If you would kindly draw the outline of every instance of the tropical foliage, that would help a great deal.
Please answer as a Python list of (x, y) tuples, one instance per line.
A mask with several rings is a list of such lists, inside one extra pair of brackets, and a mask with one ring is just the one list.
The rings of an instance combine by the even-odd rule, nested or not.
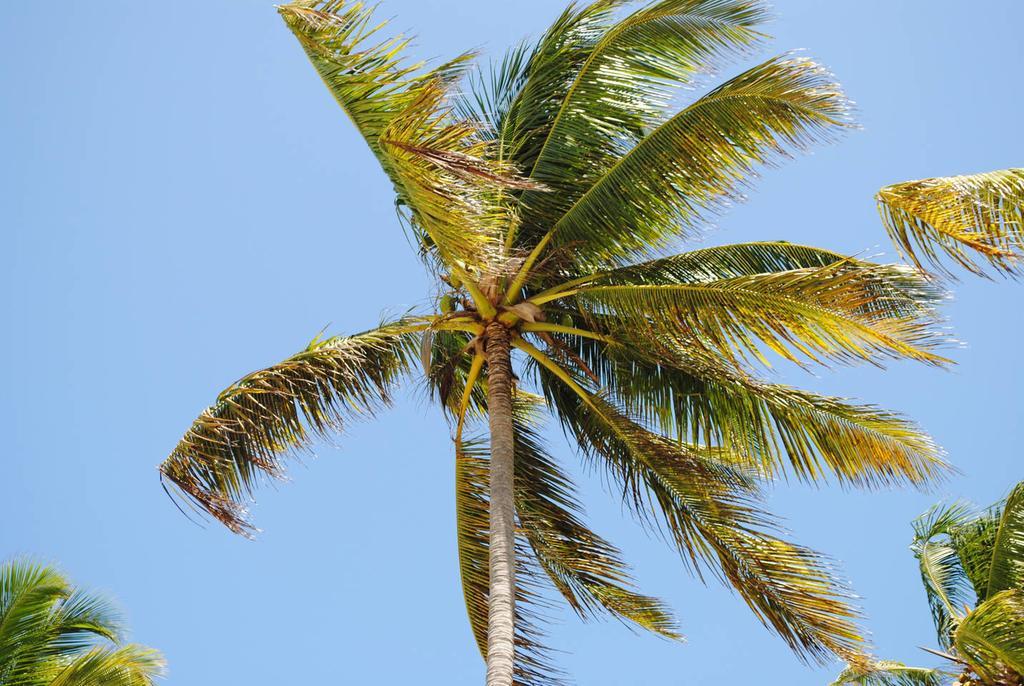
[(23, 561), (10, 561), (0, 565), (0, 684), (7, 686), (151, 686), (163, 670), (163, 660), (157, 651), (137, 645), (122, 643), (120, 623), (110, 605), (101, 598), (73, 587), (63, 575), (53, 568)]
[(898, 662), (863, 659), (847, 666), (829, 686), (941, 686), (943, 674), (940, 670), (910, 667)]
[(848, 103), (830, 73), (807, 58), (781, 54), (729, 79), (680, 108), (677, 96), (733, 57), (750, 55), (764, 37), (765, 6), (758, 0), (601, 0), (568, 8), (535, 44), (516, 47), (489, 69), (472, 70), (467, 54), (433, 68), (405, 61), (408, 38), (382, 38), (369, 8), (358, 2), (311, 0), (283, 5), (280, 14), (393, 183), (399, 215), (437, 285), (432, 312), (414, 312), (357, 335), (314, 340), (303, 352), (233, 383), (196, 421), (160, 468), (167, 487), (241, 535), (255, 532), (245, 510), (256, 487), (282, 474), (287, 457), (390, 403), (399, 384), (421, 374), (451, 424), (455, 454), (457, 534), (468, 617), (492, 684), (519, 684), (548, 683), (554, 678), (535, 609), (544, 584), (551, 584), (582, 618), (607, 614), (669, 638), (680, 633), (664, 604), (637, 591), (619, 550), (587, 526), (571, 480), (548, 447), (543, 418), (551, 416), (589, 464), (603, 471), (639, 523), (666, 536), (693, 573), (729, 583), (763, 622), (804, 659), (858, 658), (862, 644), (855, 607), (826, 557), (785, 539), (761, 498), (764, 485), (776, 478), (864, 487), (922, 485), (944, 472), (939, 449), (909, 421), (895, 413), (762, 380), (760, 368), (779, 358), (803, 365), (911, 360), (942, 365), (935, 307), (942, 294), (931, 281), (910, 267), (865, 262), (826, 250), (779, 241), (710, 247), (675, 255), (679, 240), (697, 238), (714, 215), (739, 198), (760, 170), (841, 134), (848, 126)]
[(971, 175), (926, 179), (893, 185), (882, 189), (877, 196), (882, 219), (891, 237), (901, 252), (920, 268), (929, 267), (950, 274), (943, 257), (975, 274), (982, 275), (988, 270), (1011, 275), (1019, 275), (1024, 266), (1024, 167)]
[[(1019, 686), (1024, 680), (1024, 482), (1017, 485), (1006, 499), (979, 513), (964, 503), (936, 506), (915, 521), (912, 550), (919, 563), (922, 578), (942, 651), (935, 651), (961, 670), (956, 684), (978, 686)], [(891, 683), (880, 681), (841, 680), (836, 683)], [(939, 674), (928, 670), (915, 670), (920, 673)]]

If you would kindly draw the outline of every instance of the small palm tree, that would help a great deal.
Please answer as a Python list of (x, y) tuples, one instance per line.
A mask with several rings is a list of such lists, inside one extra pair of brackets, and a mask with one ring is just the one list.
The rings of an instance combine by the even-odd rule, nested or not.
[(915, 521), (915, 537), (912, 549), (919, 562), (940, 645), (969, 672), (963, 683), (1019, 685), (1024, 674), (1024, 482), (1017, 485), (1005, 500), (980, 513), (963, 504), (937, 506)]
[[(294, 357), (238, 380), (201, 414), (160, 469), (163, 481), (186, 501), (243, 535), (254, 532), (245, 508), (257, 485), (282, 473), (284, 457), (389, 402), (395, 386), (421, 363), (432, 395), (449, 418), (454, 441), (458, 546), (466, 607), (490, 686), (548, 682), (551, 674), (531, 607), (545, 578), (585, 618), (604, 612), (670, 638), (679, 633), (663, 604), (636, 591), (618, 549), (585, 526), (571, 482), (548, 451), (542, 433), (542, 416), (552, 414), (587, 461), (605, 470), (638, 520), (666, 534), (696, 574), (711, 573), (732, 585), (760, 619), (805, 659), (858, 656), (861, 640), (846, 590), (834, 581), (826, 558), (778, 537), (776, 519), (762, 508), (761, 485), (779, 476), (857, 486), (924, 484), (945, 469), (937, 448), (907, 420), (886, 411), (763, 381), (754, 372), (774, 354), (801, 364), (911, 359), (939, 365), (935, 286), (912, 268), (870, 263), (825, 250), (777, 241), (729, 245), (672, 255), (677, 239), (695, 237), (707, 219), (739, 196), (757, 170), (846, 129), (848, 103), (827, 71), (803, 57), (777, 56), (727, 81), (679, 111), (668, 108), (677, 91), (731, 55), (746, 54), (763, 38), (764, 5), (756, 0), (657, 0), (625, 14), (629, 1), (603, 0), (567, 9), (535, 45), (514, 48), (488, 71), (472, 72), (466, 93), (455, 87), (468, 68), (466, 55), (429, 70), (402, 61), (406, 38), (375, 39), (378, 26), (363, 3), (323, 0), (284, 4), (281, 15), (394, 184), (400, 216), (437, 284), (434, 312), (413, 313), (357, 335), (316, 340)], [(485, 423), (484, 436), (466, 433)]]
[[(1024, 485), (1022, 481), (1006, 499), (980, 513), (965, 503), (936, 506), (915, 521), (912, 551), (919, 563), (923, 583), (942, 651), (927, 650), (945, 658), (962, 670), (955, 683), (961, 686), (1020, 686), (1024, 681)], [(905, 667), (897, 663), (869, 663), (851, 665), (834, 684), (938, 684), (941, 671)], [(864, 674), (876, 677), (902, 675), (906, 681), (858, 681), (857, 677)]]
[(950, 273), (941, 260), (944, 256), (974, 274), (986, 274), (986, 267), (1005, 274), (1018, 275), (1024, 270), (1024, 167), (973, 175), (926, 179), (893, 185), (882, 189), (877, 196), (882, 219), (892, 239), (903, 254), (922, 270), (926, 263), (942, 272)]
[(157, 651), (133, 644), (120, 644), (121, 632), (114, 612), (104, 600), (72, 587), (66, 578), (53, 568), (21, 561), (9, 561), (0, 566), (0, 684), (7, 686), (151, 686), (163, 670), (163, 660)]

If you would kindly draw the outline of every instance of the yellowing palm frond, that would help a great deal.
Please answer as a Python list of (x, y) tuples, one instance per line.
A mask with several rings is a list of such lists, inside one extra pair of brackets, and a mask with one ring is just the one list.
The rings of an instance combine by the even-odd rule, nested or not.
[(1024, 263), (1024, 169), (1018, 168), (972, 175), (926, 179), (886, 186), (876, 196), (883, 222), (890, 236), (901, 252), (920, 268), (927, 265), (949, 274), (942, 261), (944, 257), (975, 274), (984, 275), (987, 266), (998, 272), (1014, 275), (1021, 273)]
[(283, 466), (280, 458), (291, 450), (306, 447), (310, 439), (342, 430), (350, 418), (372, 414), (377, 407), (389, 401), (392, 384), (416, 360), (417, 330), (426, 327), (421, 323), (397, 323), (361, 334), (313, 341), (306, 350), (276, 365), (246, 376), (218, 395), (217, 403), (201, 414), (160, 468), (161, 476), (196, 506), (238, 533), (252, 534), (244, 505), (262, 478), (280, 476)]
[(665, 433), (686, 440), (724, 446), (767, 478), (792, 475), (809, 483), (834, 478), (843, 483), (864, 487), (908, 484), (921, 485), (941, 476), (948, 468), (934, 442), (905, 418), (873, 406), (855, 404), (843, 399), (819, 395), (784, 385), (768, 383), (707, 356), (696, 356), (681, 347), (664, 345), (653, 348), (642, 343), (627, 349), (608, 351), (609, 363), (604, 369), (594, 362), (609, 393), (634, 415)]
[[(929, 304), (937, 295), (925, 280), (916, 278), (911, 270), (894, 265), (877, 265), (848, 261), (822, 267), (736, 277), (701, 283), (671, 282), (586, 285), (560, 293), (534, 298), (532, 302), (571, 298), (584, 310), (606, 311), (621, 331), (648, 338), (699, 342), (732, 361), (745, 354), (767, 363), (761, 344), (789, 360), (800, 362), (799, 353), (814, 361), (873, 362), (904, 357), (938, 365), (946, 361), (933, 350), (945, 340), (934, 328), (935, 315)], [(902, 283), (903, 297), (879, 297), (879, 287), (897, 295)]]
[(731, 278), (783, 272), (799, 269), (819, 268), (846, 262), (860, 262), (845, 255), (824, 249), (781, 241), (764, 241), (712, 246), (634, 264), (580, 278), (585, 283), (628, 283), (632, 284), (705, 283)]
[(372, 43), (383, 24), (372, 23), (373, 7), (344, 0), (303, 0), (279, 7), (280, 12), (340, 105), (345, 109), (394, 183), (400, 204), (408, 207), (426, 251), (437, 249), (446, 263), (480, 265), (487, 250), (499, 241), (499, 230), (506, 226), (511, 216), (493, 198), (499, 188), (536, 188), (517, 177), (514, 169), (487, 158), (487, 143), (479, 138), (475, 124), (453, 118), (450, 89), (462, 74), (469, 54), (424, 73), (421, 64), (407, 65), (402, 57), (409, 39), (397, 37)]

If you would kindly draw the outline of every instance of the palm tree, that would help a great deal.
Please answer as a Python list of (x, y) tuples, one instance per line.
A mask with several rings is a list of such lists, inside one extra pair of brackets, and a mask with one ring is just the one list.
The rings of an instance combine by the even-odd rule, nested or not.
[[(618, 549), (585, 526), (572, 483), (545, 446), (542, 417), (552, 415), (587, 462), (603, 469), (640, 522), (666, 535), (695, 574), (717, 576), (734, 587), (759, 618), (804, 659), (859, 655), (861, 639), (846, 589), (834, 580), (828, 559), (778, 536), (777, 520), (763, 509), (760, 489), (775, 476), (864, 487), (927, 483), (946, 468), (937, 447), (908, 421), (891, 412), (764, 381), (755, 372), (774, 355), (803, 365), (911, 359), (939, 365), (935, 285), (910, 267), (869, 263), (822, 249), (776, 241), (728, 245), (675, 254), (669, 250), (737, 198), (758, 169), (845, 131), (849, 105), (829, 73), (807, 58), (780, 55), (732, 78), (680, 110), (669, 109), (677, 91), (731, 56), (748, 54), (761, 40), (765, 8), (760, 0), (657, 0), (628, 12), (625, 0), (602, 0), (568, 8), (535, 44), (515, 47), (487, 71), (468, 72), (468, 54), (429, 70), (403, 61), (407, 38), (376, 39), (380, 27), (362, 3), (322, 0), (290, 3), (278, 9), (328, 88), (364, 138), (394, 185), (399, 215), (437, 284), (434, 312), (412, 313), (354, 336), (315, 339), (303, 352), (233, 383), (200, 415), (159, 470), (171, 492), (241, 534), (253, 534), (245, 508), (256, 486), (281, 474), (287, 455), (390, 402), (394, 388), (422, 363), (432, 396), (450, 420), (455, 450), (457, 535), (465, 603), (490, 686), (547, 682), (553, 677), (534, 612), (539, 583), (550, 582), (582, 618), (606, 613), (667, 637), (679, 634), (664, 604), (637, 592)], [(484, 436), (469, 434), (487, 421)]]
[[(1006, 499), (981, 512), (964, 503), (936, 506), (914, 521), (914, 537), (911, 549), (919, 564), (941, 651), (928, 651), (943, 657), (962, 670), (956, 684), (963, 686), (1020, 686), (1024, 681), (1024, 486), (1024, 481), (1016, 486)], [(913, 675), (936, 681), (906, 681), (907, 685), (935, 683), (942, 672), (904, 667)], [(835, 684), (884, 684), (889, 682), (859, 681), (841, 676)], [(842, 674), (847, 677), (858, 674), (858, 666), (852, 666)], [(875, 672), (887, 673), (885, 666), (899, 663), (873, 663), (884, 667)]]
[(973, 274), (984, 275), (986, 266), (999, 273), (1019, 276), (1024, 267), (1024, 167), (972, 175), (925, 179), (884, 187), (876, 197), (884, 224), (898, 249), (922, 270), (926, 263), (949, 275), (949, 269), (943, 266), (942, 257), (947, 257)]
[(7, 686), (151, 686), (163, 670), (164, 661), (157, 651), (137, 645), (120, 643), (121, 632), (115, 613), (103, 599), (74, 588), (63, 575), (51, 567), (20, 561), (9, 561), (0, 566), (0, 684)]
[(920, 564), (921, 573), (940, 644), (968, 673), (965, 683), (1019, 685), (1024, 674), (1024, 482), (1017, 485), (1005, 500), (980, 513), (961, 503), (935, 507), (916, 521), (913, 551)]

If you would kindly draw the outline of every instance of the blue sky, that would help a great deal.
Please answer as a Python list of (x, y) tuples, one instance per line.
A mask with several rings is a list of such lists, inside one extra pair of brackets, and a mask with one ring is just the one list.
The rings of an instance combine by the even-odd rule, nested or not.
[[(256, 543), (188, 522), (162, 493), (154, 470), (198, 412), (231, 380), (294, 353), (319, 331), (354, 332), (375, 324), (382, 312), (422, 303), (427, 281), (395, 221), (389, 185), (269, 4), (261, 0), (178, 0), (174, 3), (108, 2), (6, 3), (0, 25), (0, 227), (3, 237), (0, 303), (0, 431), (5, 436), (0, 484), (0, 558), (27, 554), (60, 563), (77, 581), (118, 597), (139, 641), (163, 649), (171, 662), (169, 684), (394, 683), (480, 683), (483, 669), (468, 629), (457, 580), (450, 442), (441, 417), (413, 390), (397, 406), (292, 471), (292, 483), (263, 490), (254, 516), (264, 532)], [(777, 0), (769, 54), (801, 47), (833, 69), (858, 105), (862, 131), (766, 174), (747, 202), (721, 219), (706, 243), (782, 239), (892, 258), (871, 198), (880, 185), (906, 179), (1018, 166), (1024, 161), (1020, 131), (1023, 4), (1015, 0), (818, 2)], [(862, 597), (879, 655), (928, 664), (916, 646), (933, 644), (929, 614), (909, 551), (909, 520), (939, 498), (962, 496), (987, 504), (1024, 477), (1019, 448), (1023, 285), (969, 279), (959, 285), (947, 312), (963, 347), (950, 373), (904, 363), (886, 370), (842, 369), (813, 377), (785, 372), (780, 379), (906, 411), (933, 434), (963, 473), (932, 492), (849, 493), (781, 484), (770, 497), (797, 539), (834, 555)], [(674, 605), (689, 641), (682, 646), (634, 633), (616, 623), (581, 624), (567, 612), (556, 612), (550, 643), (565, 652), (559, 663), (583, 685), (747, 682), (804, 686), (824, 683), (833, 670), (804, 668), (727, 590), (688, 579), (674, 553), (644, 536), (597, 481), (579, 473), (572, 450), (558, 442), (558, 453), (579, 477), (593, 527), (624, 548), (645, 590)], [(563, 5), (557, 1), (384, 0), (382, 12), (417, 34), (416, 55), (441, 58), (474, 46), (493, 56), (521, 37), (538, 35)]]

